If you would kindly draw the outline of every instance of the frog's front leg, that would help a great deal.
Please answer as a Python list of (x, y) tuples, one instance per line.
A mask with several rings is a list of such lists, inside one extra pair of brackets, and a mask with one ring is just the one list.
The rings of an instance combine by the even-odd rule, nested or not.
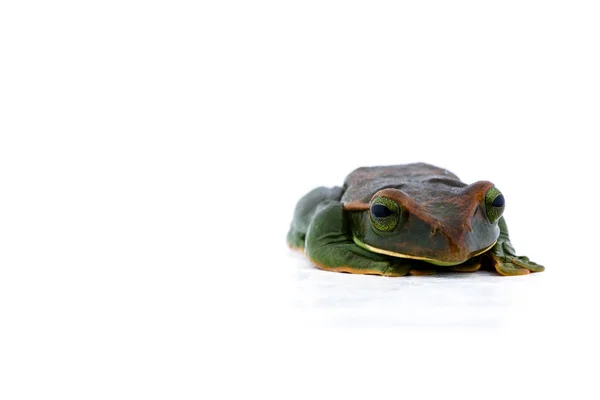
[(488, 253), (497, 272), (503, 275), (521, 275), (528, 274), (531, 272), (539, 272), (544, 271), (544, 267), (532, 261), (527, 257), (523, 256), (517, 256), (509, 238), (507, 225), (503, 217), (499, 221), (500, 235), (496, 244)]
[(407, 274), (411, 266), (391, 257), (370, 252), (357, 246), (353, 241), (348, 222), (342, 204), (338, 201), (328, 201), (319, 205), (310, 223), (306, 237), (306, 254), (314, 265), (321, 269), (331, 271), (361, 274), (371, 274), (389, 276), (402, 276)]

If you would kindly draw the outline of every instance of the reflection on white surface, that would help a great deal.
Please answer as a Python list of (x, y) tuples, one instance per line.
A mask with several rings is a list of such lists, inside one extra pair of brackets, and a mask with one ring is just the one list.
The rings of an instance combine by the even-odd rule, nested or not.
[[(575, 298), (563, 299), (553, 294), (557, 288), (554, 284), (556, 275), (546, 272), (514, 277), (505, 277), (489, 271), (480, 271), (473, 273), (456, 273), (452, 272), (423, 277), (411, 276), (392, 278), (377, 276), (348, 274), (323, 271), (316, 268), (300, 255), (292, 254), (290, 258), (290, 272), (296, 291), (294, 305), (308, 326), (379, 327), (414, 326), (441, 326), (497, 327), (550, 325), (561, 322), (556, 317), (568, 318), (576, 317), (576, 308), (567, 309), (568, 305), (579, 300)], [(556, 282), (565, 286), (566, 282)]]

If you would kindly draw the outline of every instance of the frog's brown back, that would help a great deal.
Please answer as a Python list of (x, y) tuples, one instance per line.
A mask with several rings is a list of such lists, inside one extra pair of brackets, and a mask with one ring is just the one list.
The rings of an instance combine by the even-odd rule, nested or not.
[(348, 175), (344, 182), (344, 186), (345, 192), (341, 199), (342, 203), (359, 202), (368, 203), (374, 193), (385, 188), (399, 188), (406, 184), (422, 182), (426, 180), (438, 179), (443, 180), (453, 186), (463, 187), (465, 184), (461, 182), (457, 176), (449, 171), (426, 163), (415, 163), (411, 164), (388, 166), (362, 167), (355, 170)]

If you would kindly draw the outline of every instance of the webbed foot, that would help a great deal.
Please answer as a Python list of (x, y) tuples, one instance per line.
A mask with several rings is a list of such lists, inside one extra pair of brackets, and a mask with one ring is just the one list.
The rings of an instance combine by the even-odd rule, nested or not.
[(522, 275), (528, 274), (531, 272), (540, 272), (544, 271), (544, 267), (532, 261), (527, 257), (523, 256), (517, 256), (513, 247), (509, 241), (503, 241), (499, 240), (494, 247), (490, 250), (489, 255), (492, 261), (493, 266), (499, 274), (507, 276)]

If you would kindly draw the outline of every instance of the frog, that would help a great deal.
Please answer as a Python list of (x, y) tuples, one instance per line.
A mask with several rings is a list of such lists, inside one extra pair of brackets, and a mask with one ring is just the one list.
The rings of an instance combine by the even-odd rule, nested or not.
[(287, 237), (288, 247), (304, 254), (315, 267), (328, 271), (394, 277), (410, 275), (423, 276), (441, 272), (475, 272), (484, 267), (504, 276), (516, 276), (545, 271), (545, 267), (532, 261), (527, 256), (518, 256), (510, 240), (507, 225), (504, 218), (505, 198), (501, 191), (490, 181), (482, 181), (466, 184), (448, 170), (425, 163), (413, 163), (400, 165), (360, 167), (351, 172), (344, 181), (343, 186), (317, 187), (306, 194), (297, 202)]

